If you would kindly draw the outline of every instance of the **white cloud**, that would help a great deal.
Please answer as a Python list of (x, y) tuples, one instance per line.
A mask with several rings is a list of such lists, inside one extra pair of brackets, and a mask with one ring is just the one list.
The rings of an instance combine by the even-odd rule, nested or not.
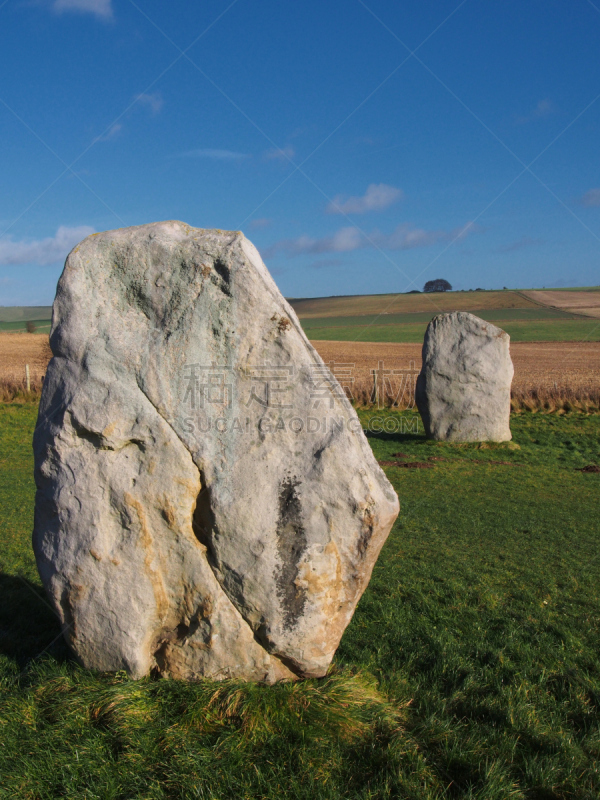
[(251, 221), (250, 227), (254, 229), (263, 229), (268, 227), (272, 224), (272, 220), (269, 218), (258, 218)]
[(345, 227), (340, 229), (333, 235), (317, 239), (307, 236), (303, 236), (293, 239), (283, 240), (266, 249), (264, 254), (266, 258), (271, 257), (281, 252), (285, 252), (292, 256), (304, 254), (315, 254), (335, 252), (350, 252), (365, 246), (365, 239), (356, 227)]
[(522, 236), (520, 239), (508, 244), (498, 247), (496, 252), (503, 254), (519, 251), (526, 248), (540, 245), (544, 243), (540, 238), (532, 238), (528, 236)]
[(113, 19), (112, 0), (54, 0), (53, 9), (56, 13), (61, 13), (70, 11), (95, 14), (97, 16), (104, 19)]
[(115, 123), (103, 134), (95, 138), (94, 142), (108, 141), (116, 137), (121, 131), (123, 127), (121, 123)]
[(464, 240), (466, 236), (479, 230), (473, 223), (469, 222), (463, 226), (448, 231), (444, 230), (428, 230), (413, 227), (409, 224), (404, 223), (397, 226), (389, 235), (374, 233), (371, 237), (376, 244), (383, 249), (398, 250), (405, 250), (430, 246), (439, 242), (450, 242)]
[(156, 92), (154, 93), (143, 93), (136, 96), (135, 99), (139, 104), (144, 105), (150, 109), (153, 114), (157, 114), (162, 109), (163, 103), (163, 99), (160, 92)]
[(548, 99), (544, 99), (539, 101), (532, 113), (532, 117), (538, 118), (548, 116), (556, 111), (555, 107), (553, 103)]
[(95, 232), (94, 228), (87, 226), (72, 227), (60, 226), (54, 236), (39, 240), (28, 241), (24, 240), (16, 241), (9, 237), (0, 239), (0, 266), (28, 264), (47, 265), (64, 260), (72, 248), (87, 236)]
[(205, 148), (203, 149), (195, 149), (179, 154), (179, 157), (186, 158), (206, 158), (214, 160), (241, 160), (246, 158), (249, 156), (243, 153), (222, 149), (215, 149)]
[(588, 207), (596, 207), (600, 206), (600, 188), (592, 188), (585, 193), (580, 200), (582, 205)]
[(347, 197), (341, 194), (336, 196), (326, 209), (327, 213), (333, 214), (337, 213), (354, 214), (361, 214), (370, 211), (378, 211), (386, 209), (394, 203), (400, 200), (403, 196), (402, 190), (382, 183), (369, 185), (364, 196), (353, 196)]
[(294, 158), (296, 152), (294, 146), (287, 146), (283, 148), (275, 148), (268, 150), (263, 153), (263, 157), (267, 160), (277, 160), (287, 162)]
[(327, 259), (322, 259), (315, 261), (311, 264), (309, 266), (314, 269), (320, 269), (332, 267), (338, 267), (344, 264), (343, 260), (338, 258), (331, 258)]
[(406, 223), (399, 224), (389, 235), (376, 230), (367, 236), (355, 227), (343, 227), (332, 235), (315, 239), (307, 236), (283, 240), (266, 249), (263, 254), (265, 258), (270, 258), (281, 253), (285, 253), (292, 257), (305, 254), (339, 253), (374, 247), (384, 250), (405, 250), (430, 246), (440, 242), (462, 241), (468, 234), (480, 231), (478, 227), (469, 222), (465, 225), (449, 231), (443, 230), (427, 230), (414, 227)]
[(557, 109), (553, 102), (546, 98), (539, 101), (533, 110), (525, 116), (516, 117), (516, 124), (524, 124), (539, 119), (547, 117), (555, 113)]

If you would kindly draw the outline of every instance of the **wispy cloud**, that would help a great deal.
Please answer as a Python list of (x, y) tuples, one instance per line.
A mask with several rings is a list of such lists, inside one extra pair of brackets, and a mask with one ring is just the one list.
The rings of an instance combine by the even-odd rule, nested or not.
[(94, 143), (98, 142), (107, 141), (114, 139), (121, 131), (123, 127), (121, 123), (115, 123), (109, 128), (107, 132), (99, 136), (94, 139)]
[(254, 229), (264, 229), (268, 227), (272, 224), (272, 220), (269, 218), (260, 218), (250, 221), (250, 227)]
[(94, 228), (87, 226), (72, 227), (60, 226), (54, 236), (39, 240), (25, 240), (15, 241), (9, 237), (0, 239), (0, 266), (28, 264), (47, 265), (64, 260), (72, 248), (84, 238), (95, 232)]
[(397, 226), (391, 233), (387, 234), (375, 231), (366, 236), (358, 228), (351, 226), (341, 228), (333, 234), (325, 237), (317, 238), (302, 236), (295, 239), (287, 239), (279, 241), (264, 251), (264, 258), (270, 258), (283, 252), (292, 257), (305, 254), (340, 253), (375, 247), (385, 250), (405, 250), (430, 246), (440, 242), (463, 240), (466, 236), (480, 230), (470, 222), (465, 225), (449, 231), (443, 230), (427, 230), (404, 223)]
[(362, 234), (355, 227), (343, 227), (331, 236), (316, 239), (308, 236), (302, 236), (295, 239), (289, 239), (281, 240), (265, 250), (264, 255), (268, 258), (283, 252), (291, 256), (296, 256), (304, 254), (316, 254), (332, 252), (349, 252), (365, 246), (365, 240)]
[(283, 148), (275, 148), (268, 150), (263, 153), (263, 158), (266, 160), (278, 160), (289, 164), (289, 159), (293, 159), (296, 153), (295, 148), (290, 145)]
[(403, 192), (398, 188), (381, 183), (382, 184), (370, 184), (363, 196), (347, 196), (340, 194), (335, 197), (332, 202), (327, 205), (326, 212), (330, 214), (360, 214), (372, 211), (379, 211), (384, 210), (403, 197)]
[(163, 106), (163, 99), (160, 92), (156, 92), (152, 93), (143, 93), (136, 96), (135, 99), (138, 103), (149, 108), (152, 113), (155, 114), (159, 113)]
[(585, 193), (580, 199), (581, 204), (586, 207), (596, 207), (600, 206), (600, 188), (592, 188)]
[(201, 148), (199, 149), (195, 149), (178, 154), (177, 157), (186, 158), (202, 158), (215, 160), (236, 161), (245, 159), (249, 157), (248, 155), (243, 153), (222, 149)]
[(56, 13), (71, 12), (91, 13), (100, 18), (107, 19), (113, 19), (112, 0), (54, 0), (53, 9)]
[(547, 98), (546, 98), (539, 101), (533, 110), (528, 114), (524, 116), (520, 116), (515, 119), (516, 124), (524, 124), (539, 119), (547, 117), (555, 113), (557, 109), (553, 102)]
[(310, 264), (310, 268), (317, 269), (323, 269), (331, 267), (338, 267), (344, 264), (343, 260), (338, 258), (330, 258), (328, 259), (320, 259)]
[(539, 239), (535, 239), (527, 236), (523, 236), (518, 240), (509, 244), (498, 247), (496, 252), (503, 254), (517, 251), (531, 247), (543, 244), (543, 240)]

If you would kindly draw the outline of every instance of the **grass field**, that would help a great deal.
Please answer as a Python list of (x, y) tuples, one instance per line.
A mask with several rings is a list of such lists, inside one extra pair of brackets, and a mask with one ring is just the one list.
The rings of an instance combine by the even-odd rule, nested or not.
[(472, 292), (459, 292), (346, 296), (298, 299), (289, 300), (300, 319), (387, 313), (391, 314), (423, 312), (433, 315), (446, 311), (484, 309), (536, 308), (541, 304), (518, 292), (508, 291), (476, 291)]
[[(145, 680), (133, 683), (123, 675), (92, 675), (71, 661), (41, 591), (30, 546), (34, 494), (31, 447), (36, 405), (0, 405), (0, 755), (0, 797), (44, 800), (48, 798), (219, 798), (366, 798), (412, 798), (416, 800), (596, 800), (600, 795), (600, 541), (600, 475), (577, 470), (600, 461), (600, 415), (512, 415), (514, 443), (488, 446), (435, 444), (418, 433), (369, 435), (371, 444), (401, 498), (402, 511), (377, 564), (371, 582), (343, 638), (330, 679), (275, 687)], [(363, 413), (363, 423), (377, 429), (399, 418), (397, 411)], [(427, 468), (402, 468), (413, 461)]]
[[(600, 321), (574, 309), (556, 308), (551, 305), (561, 293), (540, 290), (529, 292), (506, 291), (451, 292), (445, 293), (359, 296), (301, 299), (291, 301), (309, 338), (328, 341), (421, 342), (428, 322), (438, 313), (459, 310), (468, 311), (506, 330), (515, 342), (548, 341), (600, 341)], [(587, 304), (595, 302), (600, 293), (594, 290), (581, 291), (581, 296), (593, 298)], [(597, 308), (587, 308), (595, 313), (600, 309), (600, 303)]]
[[(393, 325), (411, 323), (427, 323), (439, 312), (435, 311), (417, 312), (355, 315), (346, 317), (338, 316), (315, 318), (311, 317), (303, 319), (303, 326), (308, 329), (315, 327), (331, 327), (366, 326), (374, 324)], [(538, 306), (531, 308), (492, 309), (474, 309), (470, 312), (491, 322), (531, 321), (548, 320), (563, 320), (582, 319), (580, 315), (555, 309)]]
[[(321, 320), (319, 325), (313, 325), (313, 320), (300, 320), (308, 337), (313, 340), (336, 341), (395, 342), (422, 343), (428, 322), (381, 324), (382, 317), (378, 317), (378, 322), (369, 325), (359, 321), (354, 317), (352, 323), (345, 325), (339, 323), (340, 318)], [(504, 320), (496, 318), (492, 320), (481, 311), (481, 316), (506, 331), (511, 336), (511, 342), (600, 341), (600, 320), (587, 319), (543, 318), (525, 320), (521, 319)]]
[(0, 306), (0, 331), (18, 331), (25, 330), (28, 321), (34, 322), (38, 331), (49, 333), (52, 313), (52, 308), (49, 306), (34, 306), (24, 307), (14, 306), (4, 307)]
[[(0, 331), (8, 331), (21, 332), (26, 330), (27, 321), (22, 320), (20, 321), (0, 321)], [(32, 320), (38, 333), (50, 333), (51, 323), (51, 318), (48, 319)]]
[[(391, 342), (421, 342), (427, 323), (438, 313), (459, 310), (468, 311), (505, 329), (514, 341), (600, 341), (600, 293), (597, 286), (575, 292), (541, 290), (521, 291), (487, 291), (347, 296), (290, 300), (309, 338), (320, 340)], [(0, 307), (0, 331), (24, 331), (28, 320), (35, 322), (37, 333), (50, 332), (51, 307)], [(581, 305), (580, 314), (577, 307), (566, 308), (575, 299)]]
[[(303, 327), (309, 338), (319, 340), (394, 342), (422, 342), (427, 325), (438, 311), (389, 314), (319, 317), (308, 317), (301, 320)], [(473, 308), (470, 312), (506, 330), (514, 341), (559, 341), (600, 340), (600, 321), (584, 318), (575, 313), (539, 306), (525, 308)]]

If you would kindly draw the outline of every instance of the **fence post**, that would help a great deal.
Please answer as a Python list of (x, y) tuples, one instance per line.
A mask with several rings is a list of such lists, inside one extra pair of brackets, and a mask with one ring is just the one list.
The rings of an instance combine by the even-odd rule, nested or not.
[(26, 382), (26, 386), (27, 392), (30, 392), (30, 373), (29, 364), (25, 364)]

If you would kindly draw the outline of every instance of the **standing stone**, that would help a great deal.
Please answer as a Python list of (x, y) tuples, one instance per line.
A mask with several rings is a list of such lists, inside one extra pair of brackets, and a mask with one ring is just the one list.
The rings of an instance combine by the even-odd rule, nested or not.
[(429, 323), (425, 335), (422, 353), (422, 368), (416, 382), (416, 402), (428, 437), (438, 440), (461, 442), (478, 441), (509, 441), (512, 437), (509, 424), (511, 383), (514, 371), (509, 351), (510, 336), (499, 328), (467, 312), (454, 312), (438, 315)]
[(54, 303), (51, 345), (54, 355), (47, 372), (34, 439), (37, 490), (33, 542), (39, 571), (70, 645), (85, 667), (108, 671), (124, 669), (135, 678), (154, 672), (178, 678), (239, 678), (266, 682), (324, 675), (369, 578), (381, 548), (398, 513), (398, 499), (372, 454), (355, 412), (333, 376), (305, 336), (292, 308), (282, 297), (253, 245), (239, 232), (197, 229), (171, 221), (91, 235), (69, 254)]

